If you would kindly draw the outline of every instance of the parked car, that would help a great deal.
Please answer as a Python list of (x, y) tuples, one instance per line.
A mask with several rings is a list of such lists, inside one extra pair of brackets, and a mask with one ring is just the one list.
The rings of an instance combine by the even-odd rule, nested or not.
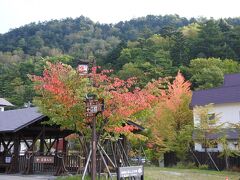
[(146, 162), (146, 158), (144, 157), (132, 157), (130, 160), (134, 163), (140, 164), (144, 164)]

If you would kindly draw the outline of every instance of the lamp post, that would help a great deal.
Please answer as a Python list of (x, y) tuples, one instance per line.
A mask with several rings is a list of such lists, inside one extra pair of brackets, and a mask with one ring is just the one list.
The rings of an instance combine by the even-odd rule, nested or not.
[(97, 144), (96, 127), (96, 117), (98, 113), (103, 111), (104, 109), (104, 103), (102, 99), (100, 99), (98, 100), (96, 95), (94, 94), (87, 94), (86, 97), (86, 113), (87, 117), (91, 118), (92, 128), (92, 139), (91, 143), (92, 153), (92, 172), (92, 180), (96, 180), (96, 160)]
[(92, 153), (92, 162), (91, 164), (92, 166), (91, 171), (92, 169), (91, 176), (92, 176), (91, 178), (92, 180), (96, 180), (96, 153), (97, 149), (96, 136), (96, 115), (98, 111), (98, 101), (95, 94), (89, 94), (87, 95), (86, 96), (86, 115), (91, 118), (92, 128), (92, 139), (91, 143)]
[[(92, 157), (91, 178), (92, 180), (96, 180), (96, 167), (97, 161), (96, 163), (97, 144), (96, 125), (96, 117), (98, 113), (103, 111), (104, 110), (103, 105), (103, 100), (99, 100), (97, 99), (97, 95), (88, 93), (86, 96), (86, 116), (90, 118), (91, 119), (92, 131), (92, 138), (91, 143), (92, 153)], [(84, 63), (86, 64), (79, 65), (78, 68), (82, 76), (87, 74), (89, 69), (88, 64)], [(95, 63), (93, 60), (92, 64), (95, 65)], [(94, 83), (93, 81), (93, 85), (94, 87)]]

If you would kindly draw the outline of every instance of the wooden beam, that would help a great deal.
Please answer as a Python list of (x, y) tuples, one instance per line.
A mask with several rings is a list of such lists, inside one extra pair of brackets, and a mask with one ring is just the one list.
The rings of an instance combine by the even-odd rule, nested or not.
[(0, 135), (0, 139), (4, 148), (4, 151), (7, 153), (11, 154), (10, 150), (13, 145), (10, 146), (10, 148), (8, 147), (9, 145), (12, 141), (12, 139), (10, 139), (7, 143), (7, 145), (3, 137), (1, 136)]
[(34, 137), (33, 140), (32, 144), (29, 149), (33, 151), (33, 147), (38, 139), (39, 139), (43, 132), (42, 130), (37, 136), (34, 140)]
[[(50, 152), (50, 150), (49, 151), (50, 147), (49, 148), (44, 138), (43, 142), (45, 145), (47, 149), (47, 152)], [(50, 146), (52, 146), (50, 145)]]
[(29, 144), (23, 135), (21, 135), (21, 137), (28, 149), (30, 148), (30, 145)]
[(50, 142), (50, 146), (47, 152), (47, 154), (50, 153), (51, 148), (52, 148), (56, 141), (56, 137), (53, 142)]

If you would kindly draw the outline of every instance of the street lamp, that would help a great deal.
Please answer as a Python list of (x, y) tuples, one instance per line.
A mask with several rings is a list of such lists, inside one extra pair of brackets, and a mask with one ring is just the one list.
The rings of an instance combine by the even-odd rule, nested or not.
[(96, 117), (98, 113), (103, 111), (104, 109), (104, 103), (102, 99), (97, 99), (97, 96), (94, 94), (87, 94), (86, 97), (86, 116), (90, 118), (91, 118), (92, 128), (92, 140), (91, 144), (92, 150), (92, 180), (95, 180), (96, 178), (96, 159), (97, 145), (96, 128)]
[(91, 118), (92, 128), (92, 140), (91, 144), (92, 152), (92, 170), (91, 174), (92, 178), (90, 179), (95, 180), (96, 178), (96, 149), (97, 151), (96, 144), (96, 115), (98, 111), (98, 101), (95, 94), (89, 94), (87, 95), (86, 96), (86, 116)]
[[(91, 119), (92, 129), (92, 138), (91, 143), (92, 153), (92, 157), (91, 178), (92, 180), (96, 180), (96, 163), (97, 165), (96, 158), (97, 146), (96, 127), (96, 117), (98, 113), (103, 111), (104, 109), (104, 101), (101, 99), (98, 100), (96, 94), (88, 93), (86, 96), (86, 116), (90, 118)], [(82, 64), (78, 66), (78, 69), (80, 73), (80, 75), (84, 75), (88, 74), (89, 69), (88, 64), (89, 66), (89, 61), (86, 63)], [(93, 60), (92, 64), (94, 65), (95, 63)], [(93, 81), (93, 85), (94, 87), (94, 83)]]

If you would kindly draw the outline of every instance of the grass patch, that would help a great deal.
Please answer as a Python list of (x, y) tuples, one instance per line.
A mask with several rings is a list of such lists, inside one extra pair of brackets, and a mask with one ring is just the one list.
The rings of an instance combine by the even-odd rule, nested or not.
[(227, 176), (229, 180), (239, 180), (240, 178), (240, 173), (235, 172), (223, 171), (218, 172), (218, 171), (209, 170), (189, 169), (168, 168), (150, 167), (146, 167), (145, 170), (145, 179), (148, 180), (225, 180)]
[[(240, 173), (227, 171), (219, 171), (221, 172), (210, 170), (190, 169), (169, 168), (149, 167), (145, 167), (144, 170), (144, 179), (147, 180), (225, 180), (227, 176), (229, 180), (240, 180)], [(81, 176), (69, 176), (67, 177), (60, 177), (56, 180), (81, 180)], [(90, 180), (92, 178), (88, 177), (87, 180), (89, 179)], [(100, 178), (105, 180), (107, 178)], [(113, 179), (116, 180), (116, 178)]]

